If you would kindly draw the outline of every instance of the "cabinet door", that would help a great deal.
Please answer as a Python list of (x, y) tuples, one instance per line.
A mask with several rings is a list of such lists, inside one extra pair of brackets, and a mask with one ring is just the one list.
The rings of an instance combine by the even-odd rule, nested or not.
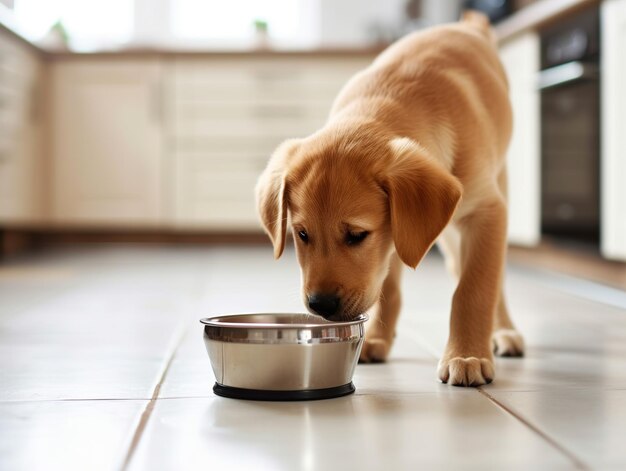
[(9, 37), (0, 33), (0, 223), (5, 226), (22, 225), (40, 221), (41, 215), (42, 164), (40, 143), (41, 119), (40, 107), (41, 67), (39, 57), (33, 50)]
[(611, 259), (626, 260), (626, 87), (626, 0), (612, 0), (601, 3), (601, 12), (602, 43), (601, 48), (602, 73), (601, 80), (601, 239), (601, 249), (604, 256)]
[(126, 226), (159, 224), (162, 214), (162, 145), (160, 67), (158, 61), (144, 60), (91, 60), (87, 58), (63, 61), (53, 65), (53, 109), (52, 129), (54, 158), (53, 207), (54, 220), (61, 223), (110, 225), (117, 224)]
[(531, 32), (513, 38), (500, 47), (500, 55), (508, 76), (510, 87), (510, 97), (513, 109), (514, 121), (512, 138), (509, 148), (507, 161), (509, 186), (509, 241), (514, 244), (525, 245), (536, 245), (540, 238), (540, 112), (539, 92), (536, 87), (536, 80), (539, 67), (539, 39), (536, 33)]
[(271, 58), (242, 56), (238, 58), (179, 59), (168, 69), (168, 136), (171, 153), (171, 172), (174, 178), (172, 218), (177, 228), (199, 228), (217, 230), (260, 230), (254, 197), (254, 186), (275, 147), (285, 139), (306, 136), (323, 126), (334, 98), (345, 82), (358, 70), (369, 64), (371, 57)]

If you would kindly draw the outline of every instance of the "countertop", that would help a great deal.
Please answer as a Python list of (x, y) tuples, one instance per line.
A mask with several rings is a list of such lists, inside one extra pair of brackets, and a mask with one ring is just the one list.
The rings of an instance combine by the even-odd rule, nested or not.
[(553, 23), (564, 17), (583, 9), (600, 3), (600, 0), (541, 0), (521, 10), (495, 26), (495, 30), (499, 41), (503, 42), (517, 35), (526, 31), (540, 28)]

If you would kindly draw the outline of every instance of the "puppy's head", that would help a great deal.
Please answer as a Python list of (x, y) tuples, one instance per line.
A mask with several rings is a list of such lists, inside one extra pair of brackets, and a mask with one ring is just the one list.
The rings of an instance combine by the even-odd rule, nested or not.
[(333, 320), (350, 319), (366, 311), (378, 300), (383, 282), (388, 272), (390, 258), (395, 250), (404, 263), (415, 268), (450, 219), (461, 196), (460, 183), (437, 163), (415, 142), (405, 138), (390, 139), (373, 134), (327, 133), (321, 132), (306, 139), (285, 141), (274, 153), (256, 188), (258, 209), (264, 227), (273, 242), (275, 258), (280, 257), (284, 248), (289, 216), (302, 276), (303, 301), (309, 310)]

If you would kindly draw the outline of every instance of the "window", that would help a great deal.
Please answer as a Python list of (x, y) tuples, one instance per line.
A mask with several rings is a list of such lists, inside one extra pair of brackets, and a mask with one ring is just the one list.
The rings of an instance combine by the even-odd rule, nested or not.
[(15, 18), (20, 28), (29, 38), (40, 39), (46, 34), (55, 23), (61, 22), (73, 46), (103, 43), (122, 43), (131, 39), (133, 31), (133, 18), (134, 0), (15, 0)]
[(254, 33), (253, 23), (257, 20), (267, 22), (269, 35), (273, 40), (284, 41), (300, 40), (303, 27), (302, 2), (297, 0), (173, 0), (172, 5), (172, 31), (175, 36), (186, 39), (209, 40), (215, 40), (219, 42), (241, 42), (252, 38)]

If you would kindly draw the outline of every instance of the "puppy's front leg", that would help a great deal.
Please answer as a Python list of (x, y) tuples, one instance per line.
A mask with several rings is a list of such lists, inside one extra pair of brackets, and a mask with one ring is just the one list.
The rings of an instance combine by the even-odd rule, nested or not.
[(361, 352), (359, 361), (364, 363), (385, 361), (391, 348), (395, 334), (395, 330), (401, 306), (400, 280), (401, 278), (402, 262), (396, 254), (394, 254), (390, 263), (389, 273), (384, 281), (380, 298), (373, 311), (371, 320), (367, 323), (364, 343)]
[(477, 386), (489, 383), (493, 380), (494, 372), (491, 338), (494, 315), (498, 300), (506, 246), (506, 208), (504, 203), (495, 199), (491, 204), (483, 205), (472, 214), (464, 217), (457, 223), (461, 234), (461, 273), (459, 283), (453, 297), (449, 339), (444, 355), (439, 364), (438, 374), (441, 381), (459, 386)]

